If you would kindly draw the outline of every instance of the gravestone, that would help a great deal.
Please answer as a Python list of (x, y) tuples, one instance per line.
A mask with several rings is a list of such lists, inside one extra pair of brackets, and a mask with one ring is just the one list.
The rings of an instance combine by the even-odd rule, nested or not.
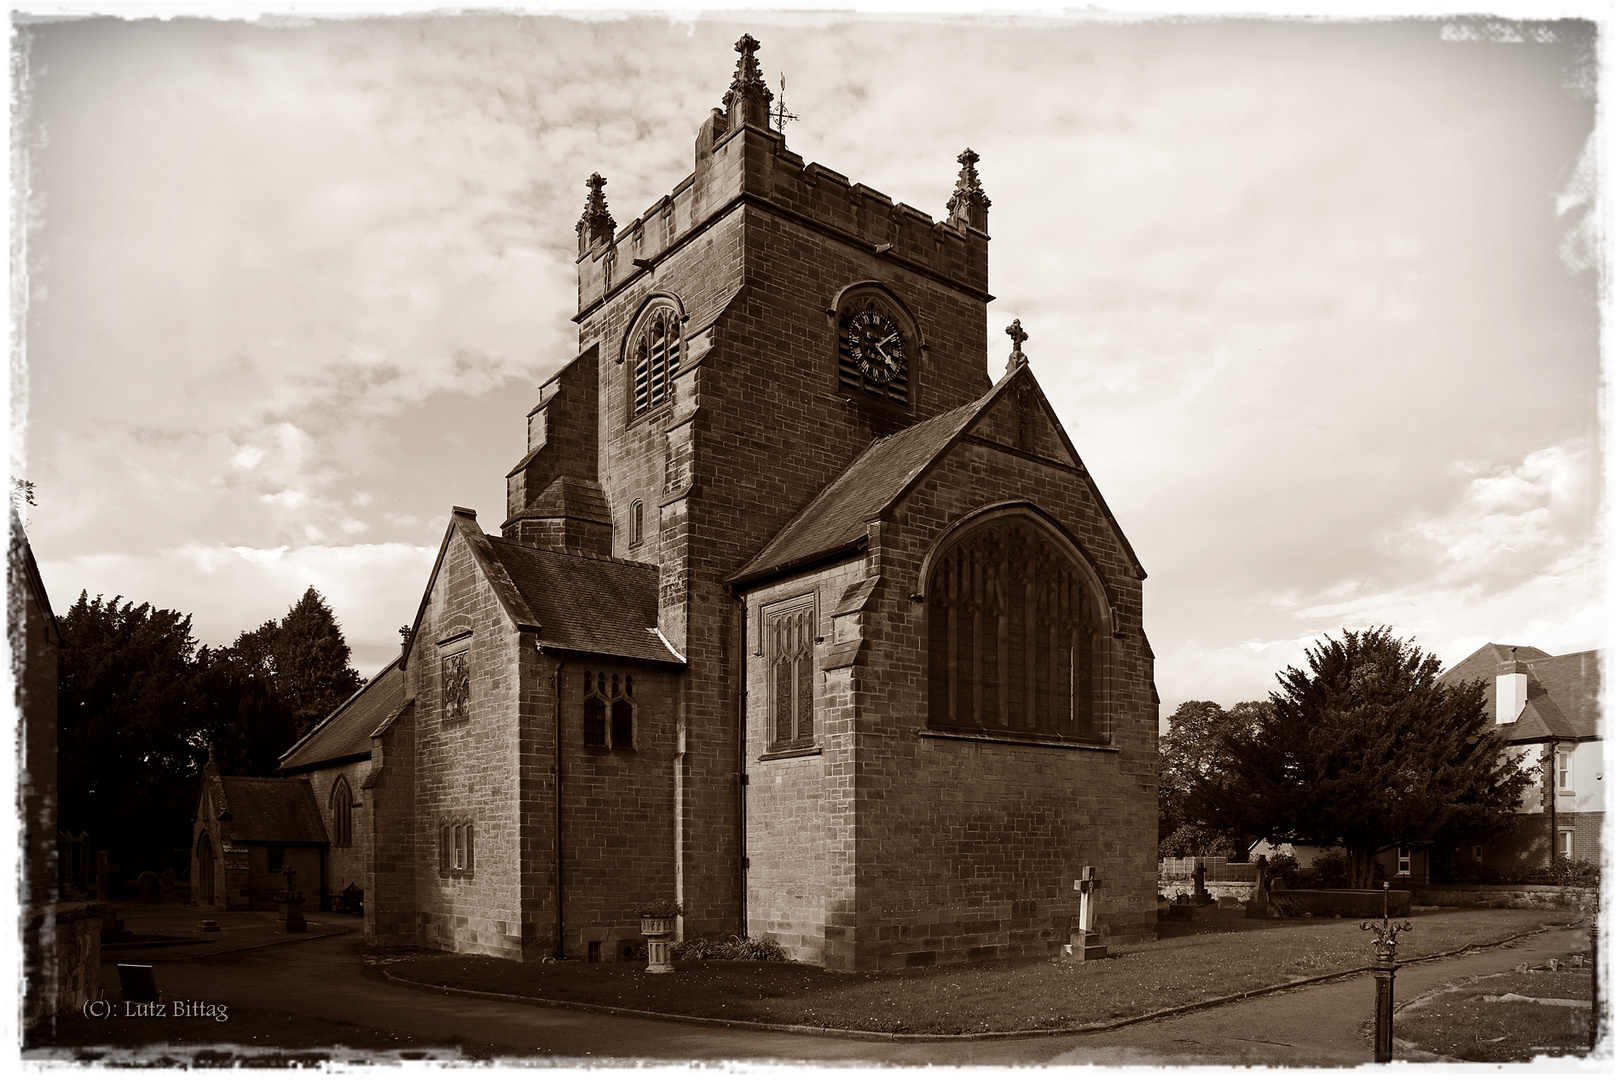
[(160, 899), (160, 877), (154, 872), (149, 870), (141, 873), (138, 878), (138, 902), (144, 904), (157, 904)]
[(297, 870), (288, 865), (281, 872), (286, 882), (285, 889), (274, 896), (278, 905), (277, 926), (280, 931), (286, 933), (300, 933), (307, 930), (307, 923), (301, 911), (301, 906), (304, 899), (302, 893), (294, 888), (293, 879)]
[(1064, 958), (1079, 962), (1107, 958), (1107, 947), (1102, 943), (1100, 934), (1094, 930), (1097, 892), (1102, 886), (1102, 880), (1096, 877), (1093, 866), (1084, 866), (1080, 878), (1074, 881), (1073, 888), (1080, 893), (1080, 908), (1077, 933), (1073, 934), (1069, 943), (1062, 948)]

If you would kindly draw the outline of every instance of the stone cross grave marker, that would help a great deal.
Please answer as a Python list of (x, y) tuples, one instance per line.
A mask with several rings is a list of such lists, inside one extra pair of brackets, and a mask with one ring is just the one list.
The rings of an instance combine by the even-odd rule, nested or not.
[(1096, 876), (1093, 866), (1085, 866), (1073, 884), (1074, 891), (1080, 892), (1079, 928), (1063, 951), (1065, 957), (1079, 962), (1107, 958), (1107, 948), (1101, 941), (1100, 934), (1093, 929), (1095, 918), (1096, 894), (1104, 882)]

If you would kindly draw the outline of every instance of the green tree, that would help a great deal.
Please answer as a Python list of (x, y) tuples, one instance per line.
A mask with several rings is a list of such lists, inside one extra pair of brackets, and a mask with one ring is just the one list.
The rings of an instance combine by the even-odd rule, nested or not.
[(1398, 844), (1440, 844), (1487, 835), (1506, 826), (1528, 778), (1508, 756), (1502, 738), (1487, 721), (1483, 682), (1452, 686), (1439, 682), (1440, 661), (1382, 627), (1323, 639), (1306, 652), (1308, 672), (1291, 667), (1277, 676), (1282, 690), (1271, 695), (1269, 709), (1247, 730), (1223, 733), (1221, 768), (1195, 783), (1186, 803), (1191, 820), (1273, 840), (1345, 847), (1352, 888), (1371, 885), (1375, 853)]
[(82, 594), (58, 622), (63, 640), (58, 669), (58, 789), (62, 828), (90, 832), (95, 847), (105, 847), (128, 873), (177, 862), (187, 849), (189, 824), (197, 796), (195, 778), (206, 753), (197, 683), (197, 653), (189, 615), (114, 598), (109, 602)]
[(1222, 771), (1224, 750), (1223, 735), (1249, 730), (1270, 707), (1268, 702), (1243, 702), (1226, 711), (1211, 701), (1186, 701), (1169, 716), (1167, 733), (1159, 739), (1159, 853), (1161, 857), (1181, 857), (1191, 855), (1232, 855), (1247, 847), (1246, 839), (1225, 828), (1208, 826), (1189, 817), (1187, 800), (1198, 780)]
[(255, 630), (243, 632), (228, 650), (230, 658), (249, 677), (263, 681), (289, 709), (293, 722), (293, 739), (300, 737), (360, 688), (360, 676), (349, 666), (350, 650), (331, 611), (321, 594), (311, 586), (279, 622), (267, 621)]

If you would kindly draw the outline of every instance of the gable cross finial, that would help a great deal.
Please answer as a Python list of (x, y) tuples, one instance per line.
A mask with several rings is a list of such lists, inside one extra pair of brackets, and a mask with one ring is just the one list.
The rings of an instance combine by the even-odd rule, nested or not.
[(954, 191), (947, 203), (948, 221), (955, 226), (969, 226), (982, 231), (987, 231), (988, 210), (992, 202), (984, 192), (975, 166), (981, 157), (969, 147), (958, 156), (957, 160), (961, 166)]
[(1022, 329), (1020, 319), (1016, 319), (1004, 330), (1013, 340), (1013, 350), (1009, 357), (1007, 372), (1010, 373), (1020, 366), (1027, 365), (1028, 359), (1021, 347), (1023, 342), (1029, 339), (1029, 335)]
[(723, 101), (728, 113), (728, 130), (735, 130), (743, 124), (752, 124), (769, 129), (772, 95), (763, 79), (756, 56), (760, 43), (746, 32), (734, 46), (739, 58), (733, 81)]
[(582, 216), (576, 227), (579, 240), (579, 251), (582, 256), (598, 240), (612, 241), (616, 224), (608, 209), (603, 191), (607, 180), (599, 174), (594, 172), (586, 182), (590, 192), (587, 199)]

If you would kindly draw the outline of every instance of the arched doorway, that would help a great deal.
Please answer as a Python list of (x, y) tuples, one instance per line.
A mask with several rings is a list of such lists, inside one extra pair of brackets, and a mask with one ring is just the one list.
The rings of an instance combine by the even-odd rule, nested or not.
[(205, 831), (200, 834), (196, 849), (198, 873), (195, 892), (195, 901), (198, 906), (214, 906), (216, 902), (215, 887), (215, 853), (209, 833)]

